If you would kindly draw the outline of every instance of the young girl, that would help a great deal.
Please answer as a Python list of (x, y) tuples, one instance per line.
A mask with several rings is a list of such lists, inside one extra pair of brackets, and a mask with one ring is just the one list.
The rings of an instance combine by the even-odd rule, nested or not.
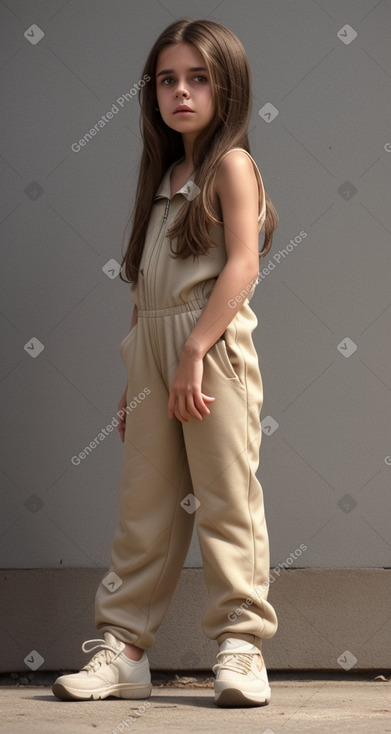
[(242, 43), (229, 29), (213, 21), (181, 19), (164, 30), (152, 48), (144, 68), (144, 84), (140, 91), (143, 144), (132, 231), (123, 263), (134, 307), (130, 331), (120, 344), (120, 352), (127, 371), (128, 383), (119, 404), (121, 438), (124, 443), (124, 460), (120, 496), (120, 519), (112, 545), (110, 570), (96, 594), (96, 626), (105, 636), (88, 649), (101, 649), (79, 673), (59, 677), (52, 690), (59, 699), (146, 698), (152, 693), (147, 650), (152, 646), (171, 599), (186, 558), (195, 519), (209, 598), (203, 617), (203, 632), (220, 645), (215, 667), (215, 704), (223, 706), (252, 706), (268, 704), (271, 694), (261, 650), (262, 640), (274, 636), (278, 625), (276, 613), (267, 599), (269, 583), (269, 549), (262, 488), (256, 477), (261, 439), (260, 415), (263, 399), (263, 386), (252, 336), (257, 320), (249, 305), (259, 270), (258, 234), (263, 225), (265, 234), (261, 257), (269, 251), (278, 219), (250, 152), (247, 133), (251, 108), (250, 68)]

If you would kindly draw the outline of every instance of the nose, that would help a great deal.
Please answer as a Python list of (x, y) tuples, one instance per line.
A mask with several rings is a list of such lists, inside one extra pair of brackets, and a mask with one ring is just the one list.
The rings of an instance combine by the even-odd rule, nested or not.
[(177, 97), (186, 97), (186, 99), (189, 95), (188, 91), (185, 86), (184, 82), (179, 81), (177, 87), (175, 95)]

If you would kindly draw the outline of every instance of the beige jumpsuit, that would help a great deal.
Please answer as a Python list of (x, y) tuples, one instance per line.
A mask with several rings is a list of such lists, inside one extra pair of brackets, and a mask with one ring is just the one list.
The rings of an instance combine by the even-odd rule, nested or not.
[[(275, 610), (267, 600), (269, 580), (269, 549), (262, 488), (256, 476), (261, 438), (260, 415), (263, 399), (263, 385), (251, 334), (258, 321), (246, 298), (223, 335), (205, 355), (202, 391), (216, 398), (210, 405), (210, 415), (184, 423), (167, 415), (169, 392), (184, 343), (197, 322), (218, 276), (226, 262), (223, 223), (211, 227), (211, 235), (218, 246), (197, 260), (170, 257), (170, 243), (165, 234), (191, 189), (191, 178), (170, 199), (170, 173), (177, 161), (168, 168), (155, 195), (141, 262), (138, 282), (130, 287), (130, 298), (138, 307), (138, 321), (119, 345), (128, 378), (127, 404), (134, 406), (126, 419), (123, 470), (120, 491), (120, 519), (111, 550), (112, 585), (101, 583), (96, 594), (96, 625), (99, 630), (110, 631), (119, 639), (147, 649), (153, 645), (157, 630), (168, 608), (189, 548), (195, 518), (209, 599), (203, 614), (202, 625), (205, 634), (220, 644), (227, 636), (245, 639), (262, 648), (262, 638), (271, 638), (279, 626)], [(265, 196), (259, 219), (259, 231), (265, 218)], [(251, 156), (260, 188), (264, 191), (259, 170)]]

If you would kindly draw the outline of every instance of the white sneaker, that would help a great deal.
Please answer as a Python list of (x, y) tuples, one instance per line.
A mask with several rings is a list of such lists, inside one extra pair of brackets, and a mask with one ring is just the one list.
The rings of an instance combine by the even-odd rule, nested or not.
[[(98, 700), (112, 696), (125, 699), (140, 699), (149, 697), (152, 689), (148, 658), (145, 650), (139, 662), (131, 660), (122, 653), (126, 645), (117, 639), (109, 632), (104, 632), (104, 639), (95, 639), (84, 642), (82, 648), (85, 653), (97, 648), (102, 648), (78, 673), (60, 676), (51, 687), (55, 696), (62, 700)], [(98, 643), (89, 649), (85, 647), (90, 643)]]
[(216, 675), (214, 686), (215, 692), (215, 704), (224, 707), (234, 706), (259, 706), (269, 704), (271, 693), (266, 669), (260, 650), (249, 642), (234, 638), (227, 638), (223, 642), (217, 655), (217, 664), (212, 667)]

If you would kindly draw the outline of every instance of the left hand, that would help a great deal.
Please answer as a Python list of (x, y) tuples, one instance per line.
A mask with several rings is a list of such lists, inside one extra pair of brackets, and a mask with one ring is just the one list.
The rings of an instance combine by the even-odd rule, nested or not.
[(216, 399), (201, 392), (203, 372), (203, 362), (202, 358), (196, 357), (191, 357), (183, 353), (181, 359), (177, 368), (171, 388), (168, 405), (168, 416), (170, 419), (175, 417), (182, 422), (188, 422), (192, 416), (202, 421), (204, 415), (211, 414), (206, 404), (212, 402)]

